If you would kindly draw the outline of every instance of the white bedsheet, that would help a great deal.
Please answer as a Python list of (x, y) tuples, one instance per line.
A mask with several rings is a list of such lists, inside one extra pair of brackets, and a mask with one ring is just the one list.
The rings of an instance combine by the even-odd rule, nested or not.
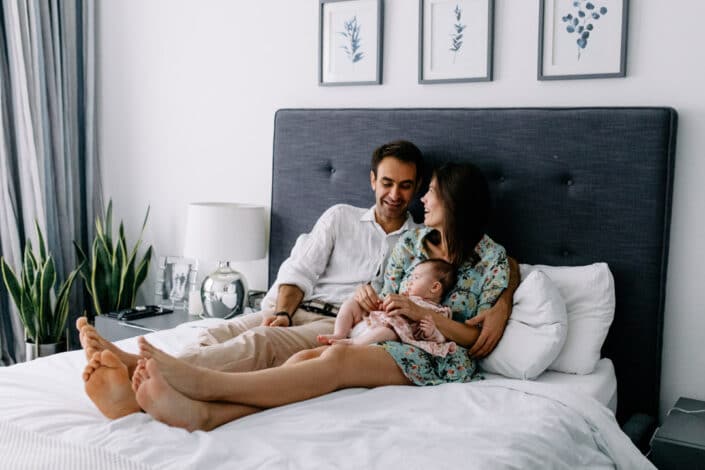
[[(319, 398), (265, 411), (227, 424), (213, 431), (191, 433), (159, 423), (146, 414), (134, 414), (112, 422), (104, 418), (84, 394), (80, 374), (85, 363), (82, 351), (74, 351), (7, 368), (0, 368), (0, 421), (11, 425), (0, 427), (0, 449), (17, 436), (11, 434), (13, 428), (47, 437), (70, 446), (104, 450), (108, 454), (156, 468), (417, 468), (457, 466), (461, 468), (653, 468), (620, 430), (611, 412), (594, 398), (561, 385), (518, 381), (498, 378), (470, 384), (450, 384), (434, 387), (385, 387), (371, 390), (355, 389), (341, 391)], [(174, 353), (194, 337), (197, 330), (189, 324), (173, 330), (149, 335), (154, 344)], [(119, 343), (125, 348), (134, 350), (136, 342), (132, 339)], [(119, 463), (103, 468), (124, 468)], [(46, 445), (37, 451), (47, 452)]]

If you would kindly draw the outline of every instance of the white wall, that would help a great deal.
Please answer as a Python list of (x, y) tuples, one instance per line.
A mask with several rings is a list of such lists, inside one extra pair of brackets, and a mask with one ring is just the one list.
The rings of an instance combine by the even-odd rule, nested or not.
[[(705, 206), (705, 187), (701, 183), (705, 174), (705, 94), (705, 68), (700, 42), (705, 3), (693, 0), (631, 0), (627, 78), (615, 79), (538, 82), (536, 76), (538, 1), (496, 0), (495, 80), (487, 84), (417, 85), (417, 2), (413, 0), (386, 0), (385, 14), (384, 85), (357, 87), (318, 87), (316, 71), (318, 16), (316, 0), (227, 1), (223, 0), (122, 0), (100, 2), (98, 15), (99, 91), (99, 140), (106, 195), (113, 197), (117, 211), (134, 235), (148, 203), (153, 209), (146, 236), (160, 254), (179, 254), (182, 249), (186, 206), (189, 201), (220, 200), (269, 205), (273, 115), (281, 107), (462, 107), (667, 105), (679, 110), (679, 124), (663, 354), (662, 411), (683, 395), (705, 400), (705, 290), (701, 285), (705, 260), (705, 222), (701, 214)], [(266, 262), (259, 261), (238, 265), (256, 289), (266, 287)]]

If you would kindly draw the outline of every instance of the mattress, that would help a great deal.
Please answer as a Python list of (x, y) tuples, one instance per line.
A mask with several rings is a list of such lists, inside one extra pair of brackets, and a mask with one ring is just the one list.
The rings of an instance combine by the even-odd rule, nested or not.
[[(102, 416), (85, 395), (80, 375), (86, 361), (82, 351), (74, 351), (0, 369), (0, 452), (3, 468), (51, 468), (58, 461), (65, 468), (107, 469), (120, 468), (199, 469), (258, 468), (428, 468), (439, 464), (469, 468), (615, 468), (653, 468), (620, 430), (611, 411), (587, 393), (575, 393), (576, 388), (596, 390), (594, 377), (562, 377), (558, 380), (552, 372), (538, 381), (511, 380), (498, 377), (468, 384), (446, 384), (434, 387), (389, 386), (372, 389), (346, 389), (310, 400), (271, 409), (226, 424), (210, 432), (189, 432), (162, 424), (145, 413), (135, 413), (111, 422)], [(197, 337), (200, 327), (213, 321), (199, 321), (147, 335), (154, 345), (176, 354)], [(125, 350), (137, 351), (135, 337), (117, 343)], [(599, 371), (611, 365), (603, 361)]]
[[(617, 403), (617, 382), (613, 362), (608, 358), (603, 358), (598, 363), (593, 373), (586, 375), (580, 375), (563, 373), (554, 371), (546, 371), (533, 381), (536, 382), (555, 385), (580, 392), (588, 395), (595, 399), (607, 407), (614, 413), (616, 413)], [(499, 375), (487, 373), (483, 373), (487, 381), (502, 379), (506, 378)]]

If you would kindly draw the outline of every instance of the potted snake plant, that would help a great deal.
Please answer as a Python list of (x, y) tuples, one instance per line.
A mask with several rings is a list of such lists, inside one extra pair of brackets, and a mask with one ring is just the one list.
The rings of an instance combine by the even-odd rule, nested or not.
[(26, 241), (21, 272), (18, 276), (7, 263), (4, 258), (0, 258), (0, 267), (4, 283), (19, 313), (20, 319), (25, 329), (26, 359), (31, 360), (37, 357), (49, 355), (64, 350), (66, 338), (66, 326), (69, 310), (69, 297), (72, 286), (80, 267), (70, 272), (66, 279), (59, 287), (57, 295), (55, 285), (57, 277), (53, 257), (49, 254), (40, 227), (35, 220), (39, 249), (38, 255), (33, 251), (31, 241)]
[(74, 240), (74, 245), (81, 268), (80, 275), (84, 282), (85, 287), (91, 298), (93, 313), (99, 315), (108, 312), (112, 312), (135, 307), (137, 290), (146, 279), (152, 254), (152, 247), (149, 246), (142, 258), (138, 261), (137, 254), (149, 214), (149, 207), (146, 213), (139, 238), (132, 249), (128, 251), (124, 225), (121, 220), (116, 238), (113, 238), (112, 227), (112, 201), (109, 201), (105, 215), (96, 219), (96, 235), (92, 243), (90, 260), (78, 244)]

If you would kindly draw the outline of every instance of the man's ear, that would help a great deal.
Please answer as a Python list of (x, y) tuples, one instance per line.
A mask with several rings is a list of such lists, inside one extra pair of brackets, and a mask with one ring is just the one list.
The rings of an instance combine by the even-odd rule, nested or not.
[(371, 170), (370, 173), (370, 181), (371, 187), (373, 191), (375, 190), (376, 176), (374, 172), (374, 171)]

